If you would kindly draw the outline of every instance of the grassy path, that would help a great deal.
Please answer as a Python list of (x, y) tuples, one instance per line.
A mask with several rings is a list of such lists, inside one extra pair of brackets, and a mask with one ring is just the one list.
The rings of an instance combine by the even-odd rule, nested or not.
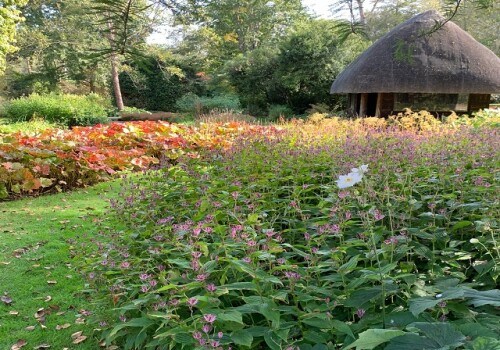
[[(84, 289), (84, 281), (75, 270), (69, 251), (78, 247), (71, 247), (71, 240), (88, 234), (92, 235), (95, 229), (91, 219), (103, 214), (107, 207), (107, 199), (117, 195), (119, 185), (117, 181), (109, 183), (103, 183), (90, 188), (69, 193), (53, 195), (10, 202), (0, 202), (0, 294), (2, 298), (0, 305), (0, 349), (9, 349), (20, 340), (20, 345), (26, 342), (25, 349), (33, 349), (44, 344), (50, 345), (50, 349), (98, 349), (97, 341), (92, 335), (93, 331), (86, 321), (91, 315), (87, 314), (91, 303), (80, 291)], [(81, 337), (71, 335), (82, 330)]]

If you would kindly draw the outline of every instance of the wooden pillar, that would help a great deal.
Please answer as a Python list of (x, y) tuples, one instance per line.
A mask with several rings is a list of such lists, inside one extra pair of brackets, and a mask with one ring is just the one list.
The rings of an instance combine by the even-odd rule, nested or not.
[(348, 97), (348, 104), (349, 106), (348, 111), (349, 115), (354, 116), (358, 114), (357, 107), (358, 95), (356, 94), (349, 94)]
[(359, 114), (359, 116), (362, 117), (366, 116), (367, 111), (368, 107), (368, 94), (366, 93), (362, 93), (361, 96)]
[(477, 111), (481, 109), (488, 108), (491, 96), (492, 95), (486, 94), (470, 94), (468, 100), (468, 113), (473, 113), (471, 112)]
[(383, 97), (383, 93), (378, 93), (377, 96), (376, 109), (375, 116), (377, 117), (381, 117), (382, 101)]

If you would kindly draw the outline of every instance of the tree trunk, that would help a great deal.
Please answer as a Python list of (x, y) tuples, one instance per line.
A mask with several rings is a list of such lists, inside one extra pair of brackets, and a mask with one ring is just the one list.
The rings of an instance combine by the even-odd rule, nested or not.
[(114, 30), (112, 22), (109, 19), (107, 23), (109, 30), (108, 39), (111, 49), (111, 71), (113, 87), (115, 98), (116, 106), (119, 112), (124, 109), (124, 105), (122, 97), (119, 78), (118, 65), (119, 64), (118, 59), (118, 55), (116, 51), (115, 42)]
[(364, 0), (356, 0), (358, 5), (359, 17), (360, 21), (362, 24), (366, 24), (366, 17), (364, 11), (363, 4)]
[(111, 68), (113, 87), (115, 97), (116, 105), (118, 111), (122, 111), (124, 109), (124, 105), (122, 97), (119, 78), (118, 65), (118, 59), (117, 54), (113, 52), (111, 55)]
[(98, 69), (97, 64), (94, 64), (91, 68), (88, 74), (89, 80), (89, 87), (90, 93), (95, 93), (97, 92), (96, 87), (96, 81), (97, 67)]

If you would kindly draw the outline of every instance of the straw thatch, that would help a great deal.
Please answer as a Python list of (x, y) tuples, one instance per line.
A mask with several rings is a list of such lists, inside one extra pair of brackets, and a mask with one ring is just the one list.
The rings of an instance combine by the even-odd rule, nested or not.
[(344, 70), (331, 85), (331, 93), (377, 93), (390, 92), (395, 93), (490, 94), (500, 92), (500, 59), (490, 50), (478, 42), (466, 32), (450, 21), (437, 30), (433, 30), (437, 23), (446, 20), (435, 11), (427, 11), (412, 18), (396, 27), (376, 42)]

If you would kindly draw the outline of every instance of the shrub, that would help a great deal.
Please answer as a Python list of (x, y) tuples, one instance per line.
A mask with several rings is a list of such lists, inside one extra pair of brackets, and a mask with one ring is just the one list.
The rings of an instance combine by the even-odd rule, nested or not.
[(199, 115), (205, 113), (209, 113), (213, 111), (231, 111), (236, 112), (240, 111), (241, 107), (238, 97), (234, 95), (227, 94), (210, 97), (201, 97), (191, 93), (189, 93), (181, 97), (176, 103), (178, 110), (182, 112), (192, 113), (195, 115)]
[(313, 113), (307, 117), (307, 121), (310, 123), (315, 124), (321, 124), (327, 117), (328, 119), (328, 114), (325, 113), (315, 112)]
[(43, 131), (47, 129), (55, 128), (60, 127), (56, 124), (50, 123), (42, 119), (34, 118), (27, 122), (22, 122), (3, 124), (0, 121), (0, 134), (6, 134), (18, 132), (27, 133), (31, 134), (36, 133)]
[(411, 130), (430, 131), (439, 127), (442, 123), (431, 114), (430, 112), (426, 111), (414, 112), (407, 108), (404, 112), (389, 116), (387, 120), (387, 124), (398, 128), (404, 130)]
[(200, 115), (197, 119), (198, 122), (207, 123), (223, 123), (236, 122), (251, 123), (255, 123), (258, 121), (255, 117), (248, 115), (234, 112), (230, 111), (214, 111), (209, 113)]
[(72, 95), (67, 94), (63, 95), (49, 94), (51, 95), (40, 95), (34, 94), (27, 97), (23, 97), (12, 100), (5, 106), (5, 116), (14, 121), (28, 121), (34, 118), (42, 118), (48, 122), (63, 125), (68, 127), (93, 125), (107, 122), (107, 110), (109, 106), (103, 98), (95, 94), (91, 94), (86, 96)]
[(500, 127), (500, 110), (492, 109), (485, 109), (473, 113), (473, 116), (463, 115), (459, 116), (453, 113), (446, 118), (446, 124), (453, 126), (467, 125), (471, 125), (475, 127), (487, 126), (496, 127)]
[(276, 121), (281, 118), (288, 119), (290, 119), (294, 114), (293, 110), (289, 107), (285, 105), (271, 105), (269, 108), (268, 114), (268, 118), (266, 118), (270, 121)]

